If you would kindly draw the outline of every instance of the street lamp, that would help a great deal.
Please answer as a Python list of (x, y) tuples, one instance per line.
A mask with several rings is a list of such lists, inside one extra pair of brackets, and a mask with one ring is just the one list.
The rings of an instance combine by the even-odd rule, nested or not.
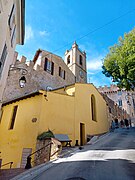
[(22, 76), (19, 80), (19, 84), (21, 88), (25, 87), (26, 83), (26, 79), (25, 76)]
[(10, 70), (9, 68), (10, 71), (17, 70), (21, 71), (21, 75), (22, 75), (24, 76), (21, 76), (20, 80), (19, 78), (19, 85), (21, 88), (25, 87), (26, 83), (26, 78), (25, 78), (24, 74), (25, 76), (28, 72), (27, 69), (20, 67), (18, 67), (14, 65), (10, 65)]

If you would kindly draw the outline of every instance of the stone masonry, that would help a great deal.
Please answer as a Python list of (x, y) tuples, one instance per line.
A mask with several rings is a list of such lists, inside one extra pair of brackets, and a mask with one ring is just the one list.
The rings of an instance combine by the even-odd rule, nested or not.
[[(40, 89), (47, 90), (49, 89), (49, 87), (53, 89), (68, 85), (74, 84), (75, 82), (75, 76), (67, 66), (61, 57), (58, 56), (47, 52), (48, 51), (42, 51), (40, 59), (41, 59), (40, 64), (39, 62), (37, 63), (32, 61), (26, 62), (26, 58), (23, 56), (20, 61), (16, 59), (15, 66), (16, 67), (23, 68), (27, 70), (27, 74), (26, 75), (22, 75), (22, 71), (19, 70), (21, 69), (10, 70), (9, 73), (7, 80), (7, 82), (4, 93), (3, 101), (7, 101), (23, 95), (28, 94), (32, 92), (34, 92)], [(54, 74), (52, 75), (44, 70), (44, 60), (45, 54), (50, 54), (46, 57), (50, 56), (47, 58), (52, 60), (54, 64)], [(19, 85), (19, 79), (24, 76), (26, 79), (26, 86), (23, 88), (22, 89)], [(59, 67), (61, 67), (65, 72), (65, 79), (59, 76)], [(17, 53), (15, 53), (15, 57), (17, 57)], [(39, 61), (39, 59), (36, 60)]]
[(135, 95), (134, 91), (127, 91), (123, 89), (119, 89), (116, 85), (112, 84), (110, 87), (106, 86), (100, 87), (98, 88), (99, 92), (100, 92), (106, 95), (111, 99), (120, 107), (122, 108), (120, 109), (123, 109), (129, 114), (131, 119), (134, 119), (135, 117)]

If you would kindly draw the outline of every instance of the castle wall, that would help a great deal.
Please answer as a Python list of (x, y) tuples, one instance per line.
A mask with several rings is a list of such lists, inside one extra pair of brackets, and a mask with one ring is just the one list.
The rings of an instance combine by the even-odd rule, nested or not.
[[(120, 90), (116, 85), (112, 85), (109, 87), (105, 86), (101, 87), (98, 88), (99, 92), (101, 92), (105, 94), (116, 103), (118, 103), (116, 104), (122, 108), (122, 109), (126, 110), (128, 114), (129, 114), (131, 118), (135, 118), (135, 103), (134, 105), (135, 100), (135, 96), (134, 92), (130, 91), (127, 92), (126, 90), (122, 89)], [(119, 101), (123, 102), (122, 103), (120, 106)], [(128, 102), (130, 103), (127, 103)]]
[[(3, 100), (6, 101), (29, 93), (34, 92), (40, 89), (44, 89), (45, 90), (49, 87), (53, 88), (52, 89), (61, 87), (62, 86), (69, 85), (75, 83), (75, 77), (65, 63), (62, 58), (53, 54), (49, 54), (48, 57), (49, 55), (48, 59), (52, 58), (51, 59), (51, 60), (54, 64), (54, 71), (53, 75), (44, 70), (44, 59), (46, 55), (48, 52), (47, 51), (43, 51), (41, 57), (40, 56), (41, 60), (40, 66), (39, 64), (34, 64), (34, 62), (32, 61), (27, 62), (26, 57), (25, 59), (24, 55), (20, 61), (16, 59), (15, 67), (21, 67), (26, 69), (27, 70), (27, 74), (26, 75), (22, 75), (22, 71), (21, 71), (18, 69), (9, 71), (6, 88), (5, 88)], [(19, 79), (23, 76), (25, 76), (26, 80), (26, 84), (25, 87), (21, 88), (19, 85)], [(61, 67), (61, 69), (65, 71), (65, 79), (59, 76), (59, 67)]]

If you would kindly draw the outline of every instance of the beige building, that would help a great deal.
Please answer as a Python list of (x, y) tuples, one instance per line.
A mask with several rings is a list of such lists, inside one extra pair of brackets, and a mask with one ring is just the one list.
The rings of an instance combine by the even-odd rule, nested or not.
[[(9, 75), (7, 81), (7, 83), (4, 94), (4, 101), (8, 100), (24, 95), (34, 92), (40, 89), (46, 90), (50, 90), (64, 86), (67, 86), (75, 83), (76, 82), (86, 83), (87, 82), (86, 61), (86, 53), (82, 52), (79, 48), (75, 41), (75, 43), (72, 46), (71, 50), (67, 51), (66, 50), (65, 61), (59, 56), (44, 50), (38, 50), (35, 55), (33, 59), (33, 61), (26, 61), (26, 57), (25, 59), (24, 55), (20, 61), (16, 59), (15, 67), (19, 67), (23, 68), (28, 71), (23, 74), (25, 75), (21, 75), (24, 73), (18, 69), (17, 69), (13, 71), (9, 71)], [(19, 80), (22, 79), (26, 82), (25, 87), (24, 85), (22, 89), (19, 85)], [(15, 53), (15, 57), (17, 57), (17, 53)]]
[(0, 106), (1, 108), (2, 98), (3, 94), (10, 66), (14, 61), (14, 52), (16, 44), (24, 44), (24, 18), (25, 4), (25, 0), (0, 0)]
[(73, 44), (71, 49), (66, 51), (65, 56), (65, 61), (68, 67), (73, 73), (75, 75), (76, 81), (77, 82), (87, 83), (87, 77), (86, 62), (86, 55), (85, 51), (82, 52), (78, 47), (78, 46), (75, 41), (74, 44)]
[(111, 85), (110, 87), (104, 86), (105, 87), (100, 87), (98, 88), (99, 92), (101, 92), (105, 94), (111, 99), (120, 107), (122, 108), (120, 109), (125, 109), (122, 111), (126, 110), (126, 111), (130, 116), (130, 118), (134, 119), (135, 117), (135, 92), (131, 91), (128, 91), (128, 92), (123, 89), (121, 90), (115, 85)]
[(101, 93), (103, 97), (106, 102), (108, 108), (107, 109), (108, 120), (111, 128), (112, 120), (118, 119), (119, 121), (125, 119), (125, 118), (129, 119), (129, 115), (125, 109), (119, 106), (118, 105), (118, 104), (108, 97), (105, 93)]

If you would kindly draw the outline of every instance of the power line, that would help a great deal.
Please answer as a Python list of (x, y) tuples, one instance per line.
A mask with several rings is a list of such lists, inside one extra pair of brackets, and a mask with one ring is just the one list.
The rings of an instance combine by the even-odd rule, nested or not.
[[(84, 35), (79, 38), (76, 39), (76, 41), (78, 41), (84, 38), (97, 31), (104, 28), (105, 27), (120, 19), (125, 16), (135, 11), (135, 9), (133, 9), (123, 14), (122, 15), (115, 18), (101, 26), (98, 27), (93, 30), (88, 32), (88, 33)], [(73, 42), (74, 41), (70, 42), (61, 47), (57, 49), (52, 52), (53, 53), (58, 51), (69, 45), (73, 43)], [(48, 53), (47, 55), (52, 54), (50, 53)]]

